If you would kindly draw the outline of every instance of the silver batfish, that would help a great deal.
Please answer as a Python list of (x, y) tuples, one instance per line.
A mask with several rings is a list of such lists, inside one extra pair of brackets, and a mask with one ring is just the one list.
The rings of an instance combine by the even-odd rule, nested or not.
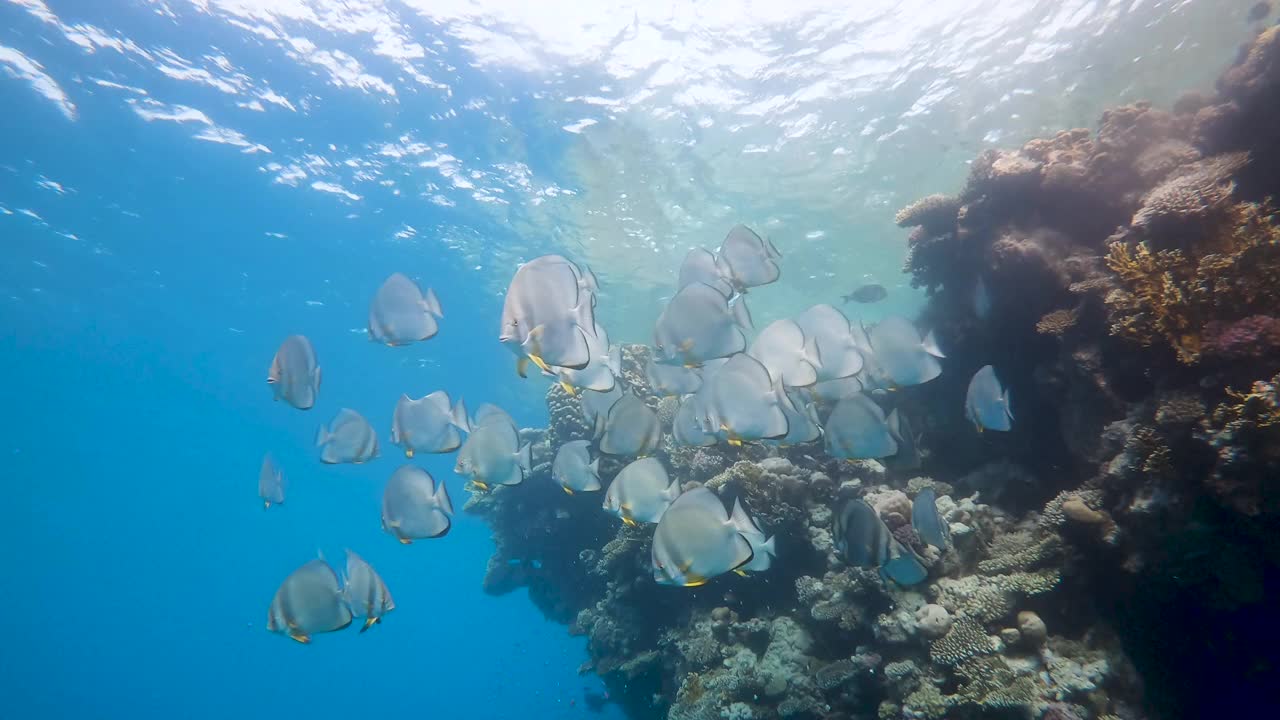
[(295, 408), (306, 410), (314, 406), (321, 382), (321, 372), (314, 349), (309, 339), (301, 335), (292, 335), (285, 339), (275, 355), (269, 370), (267, 382), (272, 386), (274, 400), (284, 400)]
[(363, 617), (366, 621), (359, 632), (364, 633), (374, 624), (382, 622), (382, 618), (395, 609), (395, 603), (383, 579), (370, 564), (354, 552), (348, 549), (346, 553), (346, 568), (343, 593), (344, 598), (355, 617)]
[(657, 362), (693, 367), (715, 358), (727, 357), (744, 350), (747, 344), (743, 329), (751, 329), (751, 319), (744, 300), (740, 298), (731, 303), (723, 294), (704, 283), (694, 282), (677, 292), (660, 315), (654, 329), (654, 344)]
[(661, 461), (655, 458), (642, 458), (625, 466), (612, 481), (607, 489), (602, 506), (606, 511), (616, 515), (629, 525), (636, 525), (640, 523), (656, 523), (680, 492), (679, 482), (671, 479)]
[(751, 562), (753, 555), (750, 543), (735, 524), (717, 494), (704, 487), (698, 487), (683, 494), (669, 507), (656, 528), (652, 543), (651, 562), (654, 579), (658, 584), (691, 587), (701, 586), (716, 576), (739, 569)]
[(992, 366), (987, 365), (977, 371), (972, 378), (967, 390), (965, 406), (966, 416), (980, 431), (987, 429), (999, 431), (1011, 431), (1013, 416), (1011, 409), (1008, 390), (1003, 388)]
[(287, 484), (283, 475), (276, 465), (270, 453), (264, 456), (259, 475), (258, 486), (258, 494), (264, 505), (264, 510), (274, 505), (282, 505), (285, 501)]
[(344, 599), (338, 576), (323, 559), (314, 559), (292, 572), (279, 587), (269, 607), (267, 627), (270, 632), (282, 634), (302, 644), (310, 644), (313, 635), (344, 629), (351, 624), (352, 614)]
[(627, 392), (610, 407), (606, 417), (603, 434), (600, 439), (599, 448), (601, 452), (612, 455), (643, 456), (652, 454), (657, 448), (661, 440), (661, 432), (660, 423), (656, 413), (634, 394)]
[(715, 254), (703, 248), (694, 248), (687, 253), (683, 261), (678, 274), (677, 291), (695, 282), (700, 282), (708, 285), (715, 289), (727, 298), (733, 294), (733, 288), (729, 279), (721, 274), (721, 270), (717, 263)]
[(602, 487), (599, 476), (599, 457), (594, 460), (590, 459), (589, 440), (574, 440), (563, 443), (558, 450), (552, 464), (552, 477), (566, 493), (572, 495), (578, 492), (598, 491)]
[(446, 391), (437, 391), (416, 400), (403, 394), (397, 403), (393, 415), (391, 437), (392, 443), (401, 447), (407, 457), (412, 458), (417, 452), (432, 453), (446, 453), (457, 449), (462, 441), (459, 430), (470, 431), (470, 425), (465, 406), (461, 399), (454, 405)]
[(824, 427), (825, 446), (828, 454), (834, 457), (850, 459), (875, 459), (891, 456), (898, 452), (898, 444), (889, 431), (886, 418), (881, 408), (865, 394), (858, 394), (837, 402)]
[(401, 346), (429, 339), (438, 333), (438, 319), (443, 317), (440, 305), (433, 290), (429, 289), (424, 294), (416, 283), (401, 273), (394, 273), (382, 283), (370, 305), (367, 331), (371, 340), (391, 346)]
[(771, 378), (787, 387), (801, 387), (813, 385), (818, 380), (818, 367), (821, 363), (817, 346), (808, 341), (800, 325), (789, 319), (781, 319), (765, 327), (750, 345), (747, 353), (761, 362), (767, 369)]
[(366, 419), (354, 410), (342, 408), (327, 428), (323, 426), (318, 429), (314, 445), (321, 448), (320, 460), (327, 464), (349, 463), (360, 464), (378, 456), (379, 450), (377, 435)]
[(716, 255), (717, 265), (721, 275), (729, 278), (736, 289), (742, 290), (772, 283), (779, 278), (780, 273), (776, 260), (782, 256), (773, 244), (743, 225), (737, 225), (729, 231)]
[(406, 545), (417, 539), (436, 538), (444, 535), (450, 530), (453, 507), (444, 483), (437, 483), (429, 473), (415, 466), (403, 465), (393, 474), (384, 488), (381, 519), (383, 530), (395, 537), (401, 543)]
[(514, 275), (505, 297), (499, 336), (500, 342), (522, 359), (517, 367), (521, 376), (525, 374), (523, 362), (527, 358), (545, 372), (553, 372), (552, 366), (576, 369), (586, 368), (591, 358), (591, 350), (587, 336), (594, 331), (594, 294), (584, 289), (585, 282), (577, 266), (560, 256), (550, 255), (537, 258), (521, 266)]
[(459, 452), (454, 472), (467, 477), (475, 488), (485, 492), (493, 485), (519, 485), (531, 470), (531, 452), (529, 443), (521, 446), (516, 428), (504, 422), (493, 421), (477, 426), (473, 425), (473, 430)]

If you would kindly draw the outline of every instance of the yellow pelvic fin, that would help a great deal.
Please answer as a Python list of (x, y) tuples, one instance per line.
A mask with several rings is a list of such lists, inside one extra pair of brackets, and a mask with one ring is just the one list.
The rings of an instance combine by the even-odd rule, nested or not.
[(566, 494), (570, 495), (570, 496), (574, 495), (574, 494), (573, 490), (568, 487), (566, 487), (562, 486), (562, 488)]
[(311, 640), (310, 636), (304, 633), (290, 633), (289, 637), (295, 641), (301, 644), (310, 644)]
[(708, 578), (702, 576), (696, 573), (691, 574), (685, 574), (685, 578), (684, 587), (695, 587), (703, 585), (708, 582)]
[(736, 447), (743, 445), (743, 441), (737, 436), (730, 429), (726, 424), (722, 423), (720, 426), (720, 431), (727, 433), (726, 442), (730, 445)]
[(398, 540), (401, 544), (406, 545), (410, 545), (413, 541), (409, 538), (399, 537)]
[(473, 488), (481, 492), (488, 492), (490, 488), (488, 484), (482, 481), (472, 479), (471, 483), (472, 483)]
[(577, 397), (577, 392), (573, 386), (565, 381), (561, 380), (559, 384), (565, 391), (569, 396), (573, 397)]
[(522, 378), (527, 378), (527, 372), (528, 358), (522, 357), (517, 360), (516, 367), (517, 374)]
[(621, 518), (625, 524), (633, 527), (638, 526), (638, 523), (627, 515), (623, 514)]
[(532, 354), (527, 357), (541, 370), (548, 373), (552, 372), (549, 365), (538, 355)]
[(415, 453), (414, 449), (411, 447), (407, 447), (404, 451), (406, 458), (413, 458)]
[(748, 577), (748, 573), (745, 571), (741, 569), (736, 569), (732, 572), (735, 572), (737, 574), (742, 577)]
[(371, 617), (367, 617), (360, 631), (362, 633), (366, 631), (373, 625), (379, 622), (379, 618)]

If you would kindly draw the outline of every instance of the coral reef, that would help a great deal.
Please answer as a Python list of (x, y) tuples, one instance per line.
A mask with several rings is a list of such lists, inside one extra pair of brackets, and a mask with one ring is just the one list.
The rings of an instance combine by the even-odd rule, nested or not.
[[(952, 226), (917, 227), (910, 235), (907, 270), (931, 298), (922, 318), (941, 338), (953, 369), (923, 402), (930, 429), (928, 472), (1000, 508), (981, 558), (930, 584), (930, 598), (956, 617), (949, 632), (976, 642), (979, 626), (996, 650), (965, 658), (942, 651), (955, 665), (955, 676), (911, 683), (906, 697), (880, 717), (947, 717), (1008, 699), (983, 695), (983, 677), (1001, 677), (1003, 688), (1019, 697), (1023, 666), (1000, 647), (1038, 655), (1053, 686), (1077, 689), (1034, 710), (1049, 718), (1132, 717), (1134, 706), (1099, 708), (1094, 689), (1115, 681), (1092, 676), (1100, 661), (1085, 658), (1090, 641), (1100, 653), (1115, 641), (1099, 635), (1054, 640), (1061, 627), (1079, 625), (1041, 598), (1067, 595), (1100, 608), (1094, 630), (1110, 627), (1133, 653), (1138, 670), (1107, 662), (1112, 676), (1130, 678), (1137, 672), (1162, 680), (1162, 691), (1146, 697), (1151, 712), (1176, 717), (1215, 715), (1252, 704), (1268, 702), (1269, 661), (1262, 646), (1246, 641), (1280, 572), (1273, 539), (1280, 524), (1280, 497), (1269, 478), (1280, 476), (1280, 415), (1276, 413), (1280, 363), (1280, 223), (1274, 199), (1280, 195), (1280, 124), (1280, 28), (1270, 27), (1253, 37), (1211, 91), (1186, 93), (1169, 112), (1139, 102), (1105, 112), (1096, 130), (1069, 130), (1010, 149), (985, 151), (973, 161)], [(969, 373), (990, 362), (1014, 397), (1015, 439), (974, 437), (953, 409)]]
[[(499, 594), (524, 586), (544, 612), (586, 638), (589, 659), (582, 668), (601, 676), (614, 699), (637, 717), (662, 716), (675, 720), (862, 717), (875, 708), (884, 718), (963, 717), (1009, 711), (1032, 715), (1056, 701), (1089, 705), (1086, 719), (1121, 707), (1092, 697), (1090, 688), (1109, 683), (1117, 699), (1138, 699), (1140, 687), (1110, 670), (1130, 665), (1116, 644), (1098, 650), (1083, 631), (1095, 623), (1086, 620), (1051, 632), (1041, 614), (1047, 598), (1062, 592), (1066, 542), (1053, 525), (1023, 521), (956, 488), (1002, 483), (1025, 470), (996, 462), (979, 478), (902, 477), (875, 461), (833, 461), (811, 447), (771, 448), (759, 445), (678, 448), (665, 438), (658, 456), (688, 485), (699, 483), (748, 507), (763, 530), (779, 539), (779, 558), (769, 570), (743, 578), (729, 574), (699, 588), (664, 588), (653, 583), (649, 562), (651, 527), (630, 527), (597, 510), (598, 498), (564, 495), (546, 475), (555, 444), (582, 431), (580, 420), (565, 410), (573, 400), (557, 387), (546, 394), (552, 427), (524, 434), (539, 445), (534, 472), (523, 484), (473, 496), (466, 508), (492, 525), (496, 547), (485, 589)], [(919, 553), (930, 574), (927, 582), (906, 589), (888, 581), (874, 568), (849, 567), (836, 552), (831, 534), (834, 509), (851, 497), (861, 497), (882, 517), (896, 537)], [(913, 496), (927, 487), (936, 493), (939, 515), (951, 529), (952, 544), (944, 551), (924, 546), (911, 526)], [(644, 351), (628, 347), (623, 354), (623, 383), (631, 384)], [(1042, 680), (1088, 666), (1094, 685)]]
[[(624, 346), (620, 382), (658, 411), (665, 431), (657, 456), (686, 489), (698, 485), (744, 505), (779, 548), (771, 568), (741, 577), (731, 572), (693, 589), (657, 586), (650, 570), (651, 527), (628, 527), (599, 510), (599, 497), (564, 495), (549, 478), (548, 460), (563, 441), (588, 435), (575, 399), (556, 386), (547, 393), (549, 428), (525, 433), (537, 443), (534, 472), (520, 485), (473, 497), (466, 508), (491, 524), (496, 548), (484, 586), (496, 594), (524, 587), (544, 613), (586, 638), (587, 662), (630, 716), (691, 720), (1027, 718), (1098, 720), (1221, 716), (1272, 701), (1270, 614), (1280, 563), (1274, 544), (1280, 509), (1280, 395), (1280, 224), (1270, 198), (1279, 194), (1280, 29), (1261, 32), (1211, 92), (1187, 96), (1170, 112), (1139, 102), (1106, 111), (1095, 131), (1075, 129), (976, 157), (958, 194), (929, 196), (901, 210), (895, 220), (909, 230), (906, 269), (930, 297), (922, 316), (947, 350), (943, 374), (924, 387), (898, 389), (886, 397), (923, 431), (924, 460), (911, 472), (875, 461), (834, 461), (816, 445), (678, 448), (668, 433), (675, 403), (653, 397), (642, 373), (647, 349)], [(832, 520), (845, 501), (865, 500), (900, 544), (918, 555), (927, 578), (902, 588), (873, 568), (850, 567), (836, 550)], [(989, 363), (1009, 390), (1015, 419), (1012, 432), (977, 434), (961, 412), (969, 377)], [(925, 546), (911, 524), (913, 498), (928, 487), (951, 537), (946, 550)], [(621, 466), (613, 459), (600, 468), (606, 484)]]
[(895, 223), (901, 227), (921, 226), (928, 232), (944, 232), (954, 225), (960, 206), (959, 199), (948, 195), (934, 194), (923, 198), (900, 210), (895, 217)]

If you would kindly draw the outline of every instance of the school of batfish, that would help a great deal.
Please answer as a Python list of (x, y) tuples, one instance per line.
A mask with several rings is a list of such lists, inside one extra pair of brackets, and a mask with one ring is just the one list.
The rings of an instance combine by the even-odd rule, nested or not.
[[(773, 322), (747, 340), (753, 325), (746, 301), (748, 290), (778, 281), (780, 253), (772, 243), (741, 224), (730, 231), (716, 252), (695, 247), (679, 267), (676, 291), (656, 320), (646, 375), (655, 393), (679, 398), (670, 431), (674, 443), (687, 446), (818, 443), (832, 458), (885, 460), (914, 468), (920, 463), (915, 432), (892, 405), (894, 389), (928, 382), (941, 375), (943, 355), (931, 333), (923, 336), (909, 319), (890, 316), (868, 328), (827, 303), (815, 305), (794, 317)], [(602, 509), (630, 525), (652, 524), (652, 576), (658, 584), (696, 587), (721, 574), (766, 571), (775, 557), (774, 542), (737, 499), (730, 510), (716, 493), (700, 486), (685, 491), (654, 454), (662, 439), (662, 422), (648, 404), (614, 380), (621, 372), (621, 353), (595, 318), (599, 285), (592, 271), (558, 255), (545, 255), (520, 265), (510, 283), (502, 310), (499, 341), (517, 356), (517, 372), (524, 378), (531, 363), (578, 399), (592, 438), (561, 444), (550, 467), (552, 480), (569, 494), (603, 491)], [(390, 439), (410, 460), (420, 453), (458, 453), (454, 469), (476, 491), (521, 484), (531, 472), (531, 454), (514, 419), (501, 408), (484, 403), (471, 415), (442, 389), (417, 399), (402, 395), (393, 411)], [(386, 584), (373, 567), (350, 550), (342, 577), (322, 559), (313, 559), (285, 578), (269, 606), (268, 629), (303, 643), (364, 618), (362, 633), (396, 607)], [(885, 580), (909, 586), (925, 580), (926, 570), (914, 551), (895, 538), (879, 515), (861, 499), (847, 501), (832, 521), (835, 546), (848, 564), (877, 568)], [(414, 465), (396, 468), (383, 490), (381, 528), (402, 544), (446, 535), (454, 510), (445, 484)], [(378, 289), (369, 309), (368, 337), (387, 346), (405, 345), (435, 337), (443, 312), (433, 291), (396, 272)], [(303, 411), (314, 406), (322, 380), (316, 353), (307, 337), (293, 334), (280, 345), (267, 376), (275, 398)], [(364, 463), (380, 456), (377, 433), (365, 417), (345, 407), (316, 436), (322, 463)], [(1013, 418), (1008, 395), (990, 364), (973, 374), (962, 411), (978, 430), (1010, 431)], [(910, 522), (925, 544), (946, 548), (950, 528), (939, 516), (932, 491), (925, 490), (915, 497)], [(259, 476), (259, 495), (266, 508), (285, 503), (287, 484), (271, 455), (265, 456)], [(633, 459), (605, 486), (598, 469), (601, 455)], [(885, 297), (877, 285), (853, 298), (863, 303)]]

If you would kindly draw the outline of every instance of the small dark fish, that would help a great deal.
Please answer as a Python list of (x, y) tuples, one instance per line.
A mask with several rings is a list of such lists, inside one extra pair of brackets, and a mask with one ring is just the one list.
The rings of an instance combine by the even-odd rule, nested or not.
[(865, 304), (875, 303), (884, 300), (887, 296), (887, 291), (882, 285), (876, 284), (870, 284), (859, 287), (850, 294), (842, 296), (844, 305), (851, 301)]
[(1261, 21), (1267, 17), (1271, 11), (1271, 3), (1263, 1), (1257, 3), (1250, 8), (1247, 17), (1248, 23), (1253, 23)]

